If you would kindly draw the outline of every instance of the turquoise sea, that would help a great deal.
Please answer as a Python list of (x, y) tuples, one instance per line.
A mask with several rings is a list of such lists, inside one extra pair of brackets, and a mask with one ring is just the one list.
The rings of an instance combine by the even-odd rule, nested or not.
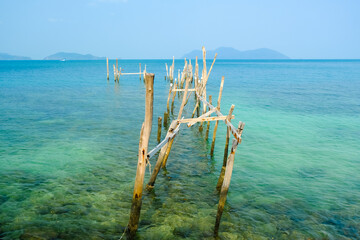
[[(128, 221), (136, 169), (139, 135), (144, 116), (144, 85), (138, 76), (122, 76), (118, 85), (110, 72), (110, 81), (106, 81), (106, 61), (0, 61), (0, 239), (119, 239)], [(222, 113), (227, 113), (231, 105), (235, 103), (234, 126), (240, 120), (246, 123), (242, 142), (236, 153), (233, 175), (219, 233), (220, 239), (360, 239), (360, 60), (297, 60), (263, 61), (217, 60), (209, 79), (207, 93), (217, 99), (221, 76), (226, 76), (221, 106)], [(215, 188), (223, 159), (226, 129), (222, 121), (218, 128), (214, 158), (209, 155), (214, 122), (211, 126), (209, 140), (204, 141), (205, 131), (199, 133), (198, 124), (190, 128), (183, 126), (174, 142), (166, 170), (160, 172), (153, 192), (144, 194), (137, 239), (212, 239), (218, 200)], [(171, 65), (171, 60), (120, 60), (119, 65), (126, 72), (137, 72), (139, 62), (147, 66), (147, 71), (155, 73), (154, 96), (154, 118), (149, 150), (156, 146), (157, 118), (165, 112), (169, 84), (165, 79), (165, 63)], [(195, 104), (192, 96), (184, 111), (184, 116), (190, 116)], [(184, 59), (175, 62), (176, 71), (183, 68)], [(178, 111), (181, 100), (176, 97), (174, 114)], [(150, 162), (155, 166), (156, 156)], [(150, 177), (147, 169), (145, 181)]]

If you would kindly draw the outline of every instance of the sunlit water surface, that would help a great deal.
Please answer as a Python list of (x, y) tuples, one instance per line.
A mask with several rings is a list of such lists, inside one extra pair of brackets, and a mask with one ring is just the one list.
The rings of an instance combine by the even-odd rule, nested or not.
[[(115, 84), (110, 73), (110, 82), (106, 80), (106, 61), (0, 61), (0, 239), (119, 239), (128, 221), (136, 169), (139, 134), (144, 115), (144, 85), (138, 76), (121, 76), (119, 84)], [(221, 239), (360, 239), (360, 233), (360, 61), (219, 61), (215, 65), (208, 83), (208, 92), (216, 101), (222, 74), (225, 78), (221, 109), (226, 114), (232, 104), (236, 104), (234, 126), (241, 120), (246, 122), (242, 142), (236, 153), (233, 175), (219, 233)], [(217, 209), (218, 195), (214, 192), (223, 159), (226, 129), (221, 122), (217, 132), (214, 158), (209, 155), (211, 140), (204, 141), (205, 131), (199, 132), (198, 125), (188, 128), (184, 126), (174, 142), (166, 170), (160, 172), (153, 192), (144, 194), (138, 239), (211, 239)], [(139, 62), (147, 66), (147, 72), (155, 72), (154, 99), (154, 119), (149, 148), (156, 146), (157, 117), (164, 115), (169, 85), (164, 79), (166, 60), (120, 60), (119, 64), (125, 72), (137, 72)], [(192, 96), (183, 114), (189, 117), (195, 105)], [(180, 100), (176, 97), (174, 113), (179, 110)], [(176, 69), (183, 67), (183, 59), (175, 64)], [(147, 168), (145, 183), (150, 175)], [(155, 166), (156, 156), (150, 162)], [(214, 127), (212, 122), (209, 139)]]

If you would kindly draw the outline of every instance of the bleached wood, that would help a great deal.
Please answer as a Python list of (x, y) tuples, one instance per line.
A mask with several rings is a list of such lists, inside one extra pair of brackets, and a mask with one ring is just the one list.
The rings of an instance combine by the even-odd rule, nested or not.
[(107, 68), (107, 80), (109, 80), (109, 64), (108, 57), (106, 58)]
[[(205, 136), (205, 140), (209, 139), (208, 138), (210, 127), (210, 121), (207, 122), (207, 127)], [(209, 95), (209, 103), (212, 104), (212, 95)], [(209, 110), (210, 112), (210, 109)]]
[[(234, 138), (232, 144), (231, 152), (227, 160), (227, 165), (223, 182), (221, 189), (220, 196), (220, 200), (219, 200), (217, 213), (214, 232), (214, 235), (217, 236), (221, 219), (227, 196), (228, 190), (230, 184), (233, 168), (235, 156), (235, 153), (238, 145), (238, 141)], [(240, 122), (239, 123), (239, 127), (238, 125), (237, 133), (241, 135), (244, 127), (244, 123)]]
[[(229, 127), (227, 127), (226, 140), (224, 152), (223, 164), (221, 170), (218, 181), (216, 188), (219, 192), (220, 191), (223, 181), (225, 173), (227, 161), (228, 153), (228, 148), (230, 136), (230, 131)], [(229, 113), (226, 119), (227, 119), (230, 123), (231, 119), (230, 117), (234, 109), (235, 105), (232, 105), (230, 109)]]
[[(189, 127), (193, 125), (193, 124), (197, 122), (214, 121), (224, 120), (228, 117), (226, 116), (215, 116), (213, 117), (205, 117), (193, 118), (177, 120), (179, 124), (180, 123), (192, 123)], [(236, 117), (233, 115), (232, 114), (231, 119), (233, 119)]]
[(154, 91), (153, 93), (154, 74), (147, 74), (145, 82), (146, 86), (145, 107), (145, 119), (139, 145), (138, 160), (137, 169), (136, 173), (132, 203), (129, 222), (127, 227), (127, 231), (130, 238), (134, 237), (138, 227), (142, 201), (142, 197), (143, 185), (147, 160), (147, 156), (148, 144), (152, 126), (153, 108), (153, 99)]
[[(162, 146), (159, 154), (158, 157), (157, 161), (153, 170), (146, 188), (149, 190), (151, 190), (155, 184), (156, 178), (161, 167), (163, 159), (164, 159), (165, 151), (166, 153), (168, 143), (166, 143), (166, 144)], [(177, 127), (178, 126), (177, 121), (173, 121), (170, 126), (165, 138), (168, 138), (174, 131)]]
[(169, 135), (164, 138), (163, 141), (160, 142), (155, 148), (148, 152), (147, 158), (149, 159), (155, 155), (161, 148), (173, 138), (176, 136), (180, 129), (180, 125), (178, 125), (174, 131)]

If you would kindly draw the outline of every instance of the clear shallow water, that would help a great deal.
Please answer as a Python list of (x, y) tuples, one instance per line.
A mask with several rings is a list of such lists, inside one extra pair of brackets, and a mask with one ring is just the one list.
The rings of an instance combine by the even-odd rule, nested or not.
[[(106, 64), (102, 61), (0, 61), (0, 238), (7, 239), (55, 238), (64, 239), (116, 239), (121, 235), (128, 220), (136, 167), (139, 132), (144, 116), (144, 86), (137, 76), (122, 76), (119, 85), (115, 84), (110, 73), (110, 81), (106, 82)], [(220, 237), (224, 239), (304, 239), (356, 239), (360, 238), (360, 136), (360, 61), (223, 61), (216, 62), (208, 84), (208, 92), (216, 100), (221, 77), (226, 76), (221, 107), (226, 114), (232, 103), (236, 105), (234, 122), (242, 121), (246, 122), (242, 143), (236, 152), (234, 172), (220, 230)], [(144, 195), (139, 232), (138, 239), (211, 238), (216, 214), (218, 197), (214, 191), (222, 162), (226, 129), (222, 123), (218, 128), (214, 159), (209, 156), (211, 142), (204, 141), (205, 132), (199, 133), (197, 125), (189, 129), (183, 127), (172, 148), (166, 172), (160, 172), (153, 192)], [(156, 117), (162, 115), (166, 107), (168, 84), (164, 79), (166, 60), (141, 60), (142, 64), (147, 64), (147, 70), (155, 73), (154, 124), (149, 148), (156, 146)], [(121, 60), (118, 64), (128, 72), (138, 71), (138, 60)], [(185, 116), (191, 115), (194, 103), (190, 101), (184, 112)], [(176, 69), (183, 66), (183, 59), (176, 62)], [(175, 114), (180, 104), (179, 99), (175, 105)], [(147, 170), (145, 182), (150, 177)], [(150, 162), (155, 165), (156, 157)]]

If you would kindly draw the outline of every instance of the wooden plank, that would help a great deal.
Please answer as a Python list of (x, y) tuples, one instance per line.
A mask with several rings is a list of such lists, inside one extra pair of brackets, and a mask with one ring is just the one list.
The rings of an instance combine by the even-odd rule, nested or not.
[(178, 125), (174, 131), (169, 135), (164, 138), (164, 140), (159, 143), (155, 148), (148, 152), (147, 158), (149, 159), (155, 155), (159, 150), (173, 138), (176, 136), (180, 129), (180, 125)]
[[(186, 90), (184, 89), (177, 89), (173, 91), (177, 92), (182, 92)], [(195, 89), (188, 89), (188, 93), (189, 92), (197, 91)]]
[[(199, 118), (204, 118), (209, 116), (217, 110), (214, 109), (212, 110), (210, 110), (204, 114), (198, 117)], [(188, 125), (186, 126), (190, 127), (196, 123), (196, 122), (192, 123), (188, 123)], [(193, 115), (195, 113), (194, 111)], [(193, 119), (193, 116), (192, 117)]]
[[(179, 123), (194, 123), (198, 122), (213, 121), (225, 120), (228, 117), (226, 116), (215, 116), (217, 117), (213, 117), (193, 118), (177, 120), (178, 122)], [(231, 119), (233, 119), (236, 117), (233, 115), (232, 114)], [(194, 124), (190, 125), (192, 126)]]

